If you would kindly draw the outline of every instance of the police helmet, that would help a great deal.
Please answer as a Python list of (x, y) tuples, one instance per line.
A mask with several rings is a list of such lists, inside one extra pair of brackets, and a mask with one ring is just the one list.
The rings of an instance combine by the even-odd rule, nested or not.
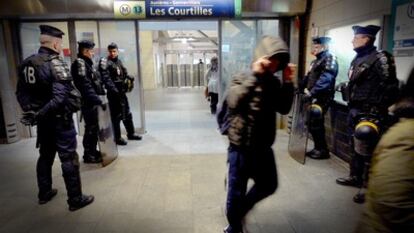
[(359, 25), (353, 25), (352, 28), (354, 32), (355, 35), (360, 34), (361, 34), (373, 37), (375, 38), (376, 35), (381, 28), (380, 26), (374, 25), (361, 26)]
[(364, 156), (371, 156), (379, 139), (380, 135), (380, 130), (378, 125), (373, 121), (364, 119), (365, 120), (362, 120), (356, 125), (354, 133), (354, 148), (357, 153)]
[(317, 104), (311, 104), (310, 108), (309, 109), (309, 113), (311, 118), (314, 119), (321, 119), (323, 116), (323, 110), (321, 106)]
[(65, 33), (59, 29), (55, 27), (48, 25), (39, 25), (40, 33), (42, 35), (47, 35), (52, 36), (58, 38), (62, 38), (62, 37)]
[(312, 42), (313, 44), (317, 44), (326, 45), (330, 43), (331, 39), (330, 37), (314, 37), (313, 39), (312, 37)]
[(79, 49), (93, 49), (95, 45), (95, 43), (93, 41), (89, 40), (80, 40), (82, 41), (78, 41), (78, 45)]

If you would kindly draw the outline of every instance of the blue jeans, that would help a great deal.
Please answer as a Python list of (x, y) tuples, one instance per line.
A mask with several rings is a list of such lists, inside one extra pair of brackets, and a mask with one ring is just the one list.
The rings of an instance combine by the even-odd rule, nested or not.
[[(255, 204), (275, 192), (278, 186), (277, 171), (273, 151), (270, 147), (266, 148), (241, 148), (230, 144), (228, 151), (228, 161), (229, 165), (228, 180), (227, 207), (226, 213), (229, 224), (228, 231), (232, 233), (235, 232), (241, 232), (242, 228), (242, 220), (248, 212), (252, 209)], [(249, 177), (254, 180), (254, 184), (251, 189), (247, 191), (247, 185)]]

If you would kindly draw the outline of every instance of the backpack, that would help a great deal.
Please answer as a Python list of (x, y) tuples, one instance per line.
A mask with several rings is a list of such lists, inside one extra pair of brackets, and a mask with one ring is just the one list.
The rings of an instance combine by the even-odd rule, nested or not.
[[(224, 98), (224, 100), (220, 106), (219, 105), (216, 117), (220, 132), (222, 135), (226, 135), (228, 134), (228, 130), (230, 127), (229, 110), (226, 98)], [(226, 95), (225, 97), (227, 97)]]

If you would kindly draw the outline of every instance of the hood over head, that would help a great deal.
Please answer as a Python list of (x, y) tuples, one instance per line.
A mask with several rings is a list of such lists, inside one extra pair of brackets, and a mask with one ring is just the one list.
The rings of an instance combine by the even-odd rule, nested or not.
[(289, 51), (287, 44), (279, 37), (269, 36), (263, 36), (261, 40), (257, 45), (254, 52), (254, 61), (262, 57), (266, 57), (268, 58), (276, 56), (277, 58), (280, 62), (280, 69), (278, 70), (284, 69), (289, 62), (290, 58)]

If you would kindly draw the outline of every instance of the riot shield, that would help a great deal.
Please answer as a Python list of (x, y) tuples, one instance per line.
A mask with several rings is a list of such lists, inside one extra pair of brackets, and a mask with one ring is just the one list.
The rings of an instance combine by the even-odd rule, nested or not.
[(309, 102), (304, 100), (303, 94), (296, 94), (295, 98), (291, 128), (291, 131), (289, 139), (288, 147), (288, 151), (291, 157), (301, 164), (305, 164), (306, 156), (305, 157), (307, 147), (308, 133), (308, 128), (306, 124), (307, 119)]
[(105, 106), (105, 110), (100, 106), (98, 110), (99, 138), (98, 143), (102, 157), (102, 165), (105, 166), (109, 164), (116, 159), (118, 155), (117, 146), (114, 140), (113, 130), (111, 120), (110, 111), (108, 103), (106, 96), (100, 96), (102, 101)]

